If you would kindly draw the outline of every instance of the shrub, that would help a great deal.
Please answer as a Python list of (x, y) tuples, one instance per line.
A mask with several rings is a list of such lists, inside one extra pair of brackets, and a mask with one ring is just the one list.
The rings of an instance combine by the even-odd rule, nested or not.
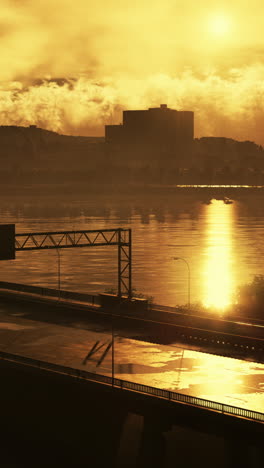
[(249, 309), (260, 312), (260, 311), (264, 306), (264, 275), (255, 275), (255, 276), (252, 282), (241, 286), (238, 289), (238, 293), (237, 298), (238, 306), (242, 306), (244, 308)]

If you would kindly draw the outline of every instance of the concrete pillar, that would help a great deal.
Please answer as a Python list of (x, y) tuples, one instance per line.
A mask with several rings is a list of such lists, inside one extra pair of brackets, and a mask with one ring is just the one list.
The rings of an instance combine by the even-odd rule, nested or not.
[(263, 449), (257, 445), (253, 445), (249, 442), (242, 439), (228, 439), (226, 442), (226, 468), (232, 468), (237, 465), (240, 468), (259, 468), (263, 466), (263, 460), (262, 456), (263, 454)]
[(164, 466), (166, 453), (165, 439), (163, 433), (166, 429), (164, 425), (164, 421), (161, 420), (158, 415), (154, 416), (148, 415), (144, 417), (144, 422), (137, 466), (140, 468), (161, 468)]
[(142, 433), (144, 421), (144, 417), (136, 414), (128, 413), (125, 419), (121, 434), (119, 447), (116, 459), (116, 464), (114, 465), (118, 468), (128, 467), (137, 467), (137, 463)]

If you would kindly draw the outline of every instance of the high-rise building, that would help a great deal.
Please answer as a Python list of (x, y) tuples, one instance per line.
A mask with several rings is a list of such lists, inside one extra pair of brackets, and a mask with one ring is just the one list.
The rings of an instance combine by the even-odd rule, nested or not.
[(162, 104), (159, 108), (151, 108), (147, 110), (129, 110), (123, 112), (123, 124), (117, 125), (105, 125), (105, 139), (106, 143), (111, 150), (124, 153), (125, 152), (134, 157), (138, 155), (147, 159), (149, 155), (167, 154), (173, 156), (178, 150), (188, 146), (193, 142), (194, 134), (194, 113), (190, 111), (179, 111), (168, 108), (166, 104)]

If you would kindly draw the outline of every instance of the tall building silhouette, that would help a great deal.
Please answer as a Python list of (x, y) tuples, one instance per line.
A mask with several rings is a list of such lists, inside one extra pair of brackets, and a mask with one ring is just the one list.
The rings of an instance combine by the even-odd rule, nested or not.
[(166, 104), (162, 104), (157, 108), (150, 108), (147, 110), (128, 110), (123, 112), (123, 124), (117, 125), (105, 125), (105, 138), (106, 144), (111, 151), (110, 152), (122, 153), (124, 157), (126, 152), (133, 157), (137, 158), (137, 154), (141, 158), (147, 159), (152, 156), (164, 154), (173, 156), (178, 150), (190, 145), (193, 141), (194, 135), (194, 113), (190, 111), (179, 111), (168, 108)]

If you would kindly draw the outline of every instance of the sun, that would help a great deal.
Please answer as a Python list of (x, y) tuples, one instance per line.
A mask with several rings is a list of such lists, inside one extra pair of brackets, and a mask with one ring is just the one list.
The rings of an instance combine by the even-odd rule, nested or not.
[(230, 33), (231, 29), (231, 20), (229, 17), (222, 14), (223, 15), (216, 15), (210, 18), (209, 23), (209, 29), (210, 33), (217, 37), (224, 37), (228, 35)]

